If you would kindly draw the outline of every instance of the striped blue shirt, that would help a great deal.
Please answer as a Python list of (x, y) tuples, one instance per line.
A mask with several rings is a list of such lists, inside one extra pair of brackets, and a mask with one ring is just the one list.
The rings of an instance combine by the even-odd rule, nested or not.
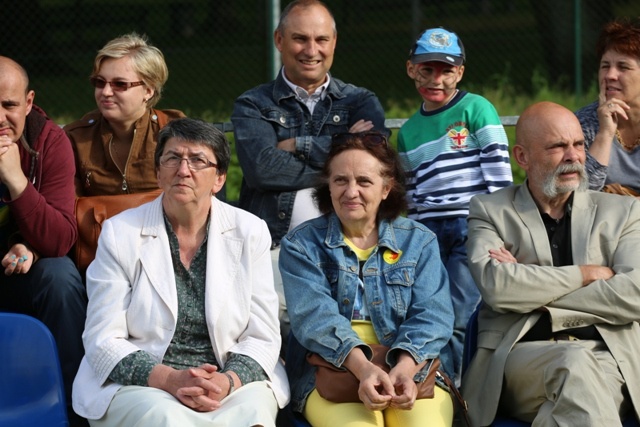
[(416, 220), (467, 217), (470, 198), (477, 194), (489, 193), (512, 184), (513, 180), (509, 157), (507, 137), (496, 110), (489, 101), (478, 95), (460, 91), (447, 105), (437, 110), (426, 112), (422, 107), (401, 128), (398, 137), (398, 151), (407, 175), (407, 194), (409, 205), (408, 217)]

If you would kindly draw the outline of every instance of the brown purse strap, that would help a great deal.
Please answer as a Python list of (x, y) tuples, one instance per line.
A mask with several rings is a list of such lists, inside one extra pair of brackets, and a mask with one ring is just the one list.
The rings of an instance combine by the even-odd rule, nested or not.
[(464, 422), (467, 427), (471, 427), (471, 423), (468, 417), (468, 407), (467, 403), (454, 383), (448, 376), (440, 371), (436, 372), (436, 377), (443, 382), (447, 387), (451, 396), (454, 406), (454, 414), (461, 414)]

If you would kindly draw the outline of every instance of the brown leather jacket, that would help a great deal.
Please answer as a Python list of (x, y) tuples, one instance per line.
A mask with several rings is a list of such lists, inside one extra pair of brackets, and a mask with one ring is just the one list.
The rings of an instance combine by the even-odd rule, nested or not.
[(76, 192), (78, 196), (110, 195), (117, 194), (147, 192), (158, 188), (154, 160), (154, 154), (159, 130), (171, 120), (186, 116), (179, 110), (161, 110), (151, 109), (137, 121), (133, 142), (124, 171), (119, 170), (110, 153), (110, 145), (113, 135), (111, 127), (98, 110), (88, 113), (81, 119), (65, 126), (64, 129), (72, 144), (76, 160)]

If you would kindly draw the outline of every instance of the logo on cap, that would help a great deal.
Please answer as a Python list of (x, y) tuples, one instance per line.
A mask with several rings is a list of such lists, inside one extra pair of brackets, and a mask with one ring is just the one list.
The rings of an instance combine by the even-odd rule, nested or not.
[(442, 49), (450, 47), (452, 44), (451, 37), (450, 39), (449, 34), (441, 31), (434, 31), (429, 38), (429, 43), (436, 48)]

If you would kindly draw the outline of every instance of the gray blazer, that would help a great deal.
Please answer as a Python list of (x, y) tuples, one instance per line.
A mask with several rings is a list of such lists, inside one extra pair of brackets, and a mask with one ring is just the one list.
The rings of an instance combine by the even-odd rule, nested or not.
[[(537, 207), (526, 184), (508, 187), (492, 194), (475, 196), (470, 202), (468, 250), (469, 266), (485, 303), (479, 314), (478, 346), (477, 351), (462, 381), (463, 394), (469, 405), (469, 415), (474, 426), (488, 426), (496, 415), (502, 387), (506, 358), (514, 343), (532, 327), (541, 315), (537, 308), (544, 307), (549, 311), (554, 332), (569, 328), (595, 325), (616, 360), (625, 379), (635, 408), (636, 417), (640, 416), (640, 364), (638, 357), (640, 345), (640, 204), (635, 198), (589, 191), (575, 193), (571, 216), (572, 252), (575, 265), (554, 267), (548, 237)], [(579, 265), (587, 264), (609, 266), (617, 273), (610, 280), (599, 280), (583, 287)], [(488, 251), (503, 246), (514, 255), (518, 263), (499, 263), (489, 257)]]

